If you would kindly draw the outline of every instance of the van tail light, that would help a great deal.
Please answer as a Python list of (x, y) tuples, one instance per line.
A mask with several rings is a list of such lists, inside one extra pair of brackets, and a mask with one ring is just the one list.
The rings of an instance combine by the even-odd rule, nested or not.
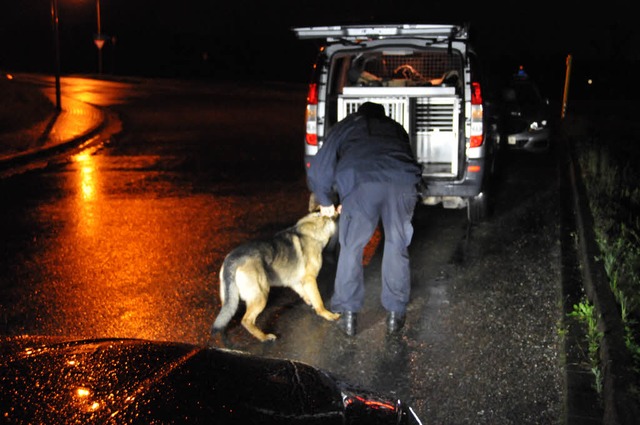
[(309, 84), (307, 99), (307, 103), (305, 115), (306, 131), (305, 139), (307, 144), (309, 145), (318, 146), (317, 129), (317, 119), (318, 97), (318, 88), (316, 83)]
[(482, 96), (480, 82), (472, 82), (471, 103), (471, 124), (470, 147), (480, 147), (483, 143), (483, 117)]

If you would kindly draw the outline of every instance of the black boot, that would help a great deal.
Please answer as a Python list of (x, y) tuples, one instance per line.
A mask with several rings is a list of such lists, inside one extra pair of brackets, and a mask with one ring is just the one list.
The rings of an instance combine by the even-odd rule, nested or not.
[(403, 328), (405, 321), (405, 313), (393, 312), (393, 311), (388, 313), (387, 318), (387, 334), (394, 334), (398, 332)]
[(356, 334), (357, 320), (357, 312), (347, 311), (342, 313), (337, 323), (338, 327), (348, 336), (353, 336)]

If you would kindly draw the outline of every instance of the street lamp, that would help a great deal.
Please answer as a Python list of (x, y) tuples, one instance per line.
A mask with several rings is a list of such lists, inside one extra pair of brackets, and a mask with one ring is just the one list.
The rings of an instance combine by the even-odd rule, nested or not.
[(55, 77), (56, 99), (56, 110), (61, 111), (61, 99), (60, 76), (60, 49), (59, 42), (58, 19), (58, 9), (57, 0), (51, 0), (51, 10), (54, 38), (55, 69)]
[(97, 34), (95, 38), (94, 37), (94, 42), (98, 49), (98, 68), (99, 74), (102, 74), (102, 49), (104, 45), (105, 41), (104, 37), (102, 36), (101, 29), (101, 13), (100, 0), (96, 0), (97, 20)]

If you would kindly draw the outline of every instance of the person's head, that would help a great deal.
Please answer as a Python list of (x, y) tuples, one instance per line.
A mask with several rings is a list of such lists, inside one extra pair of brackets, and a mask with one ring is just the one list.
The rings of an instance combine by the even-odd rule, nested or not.
[(386, 116), (385, 110), (383, 106), (379, 104), (371, 102), (365, 102), (359, 107), (358, 112), (359, 114), (372, 117), (379, 116)]

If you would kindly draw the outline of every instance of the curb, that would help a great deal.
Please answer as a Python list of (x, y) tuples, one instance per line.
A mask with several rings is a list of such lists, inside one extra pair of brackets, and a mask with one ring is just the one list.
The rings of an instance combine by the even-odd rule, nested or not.
[[(567, 135), (562, 134), (566, 151), (567, 171), (571, 195), (572, 209), (575, 228), (575, 254), (581, 282), (587, 296), (600, 314), (599, 329), (603, 334), (600, 349), (600, 359), (602, 367), (602, 390), (601, 397), (602, 419), (601, 423), (607, 425), (631, 425), (636, 424), (640, 415), (640, 405), (630, 394), (631, 383), (629, 379), (632, 374), (632, 358), (624, 343), (624, 331), (617, 304), (610, 288), (604, 266), (600, 258), (601, 254), (597, 244), (594, 229), (594, 220), (591, 214), (584, 185), (581, 179), (580, 167), (575, 158), (574, 143)], [(570, 421), (566, 423), (584, 423), (584, 417), (576, 418), (577, 422)]]
[[(35, 162), (43, 161), (49, 158), (79, 147), (85, 147), (106, 139), (121, 130), (121, 123), (116, 114), (106, 109), (102, 109), (96, 106), (70, 98), (62, 97), (63, 111), (55, 112), (45, 130), (38, 138), (44, 141), (40, 146), (0, 157), (0, 173), (5, 176), (15, 170), (28, 166)], [(57, 134), (56, 124), (65, 121), (69, 122), (87, 120), (88, 115), (92, 123), (85, 128), (69, 132), (67, 136)], [(63, 106), (70, 104), (76, 105), (69, 109)]]

